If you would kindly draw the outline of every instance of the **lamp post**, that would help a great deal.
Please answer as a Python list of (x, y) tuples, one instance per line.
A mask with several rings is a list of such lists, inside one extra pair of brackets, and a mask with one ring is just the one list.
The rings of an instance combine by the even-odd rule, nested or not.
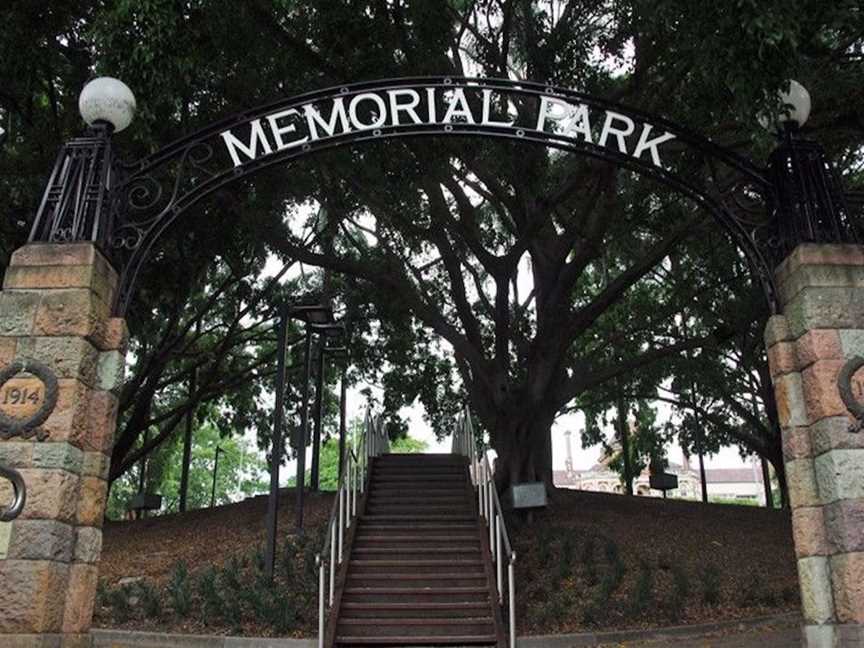
[(319, 342), (315, 410), (315, 425), (314, 429), (312, 461), (310, 473), (310, 488), (314, 491), (319, 490), (320, 480), (320, 453), (322, 432), (323, 412), (324, 374), (326, 356), (339, 350), (344, 351), (343, 347), (334, 348), (328, 346), (328, 340), (339, 339), (344, 333), (344, 325), (336, 323), (329, 324), (312, 324), (313, 332), (319, 333)]
[(219, 458), (220, 453), (224, 453), (220, 446), (217, 445), (215, 453), (215, 457), (213, 473), (212, 484), (210, 507), (211, 508), (215, 507), (215, 502), (216, 488), (218, 468)]
[(316, 302), (312, 303), (303, 303), (292, 305), (284, 305), (280, 307), (277, 338), (277, 371), (275, 395), (273, 440), (271, 450), (270, 473), (270, 482), (266, 522), (267, 534), (265, 550), (265, 576), (271, 581), (275, 570), (276, 540), (278, 521), (279, 481), (279, 470), (283, 453), (284, 401), (286, 378), (285, 358), (287, 347), (287, 327), (290, 319), (299, 319), (307, 324), (305, 340), (305, 366), (301, 408), (302, 428), (296, 443), (296, 447), (298, 455), (297, 498), (300, 525), (302, 529), (302, 511), (305, 464), (305, 433), (308, 414), (308, 390), (311, 356), (311, 335), (309, 325), (315, 323), (324, 323), (332, 321), (332, 308)]

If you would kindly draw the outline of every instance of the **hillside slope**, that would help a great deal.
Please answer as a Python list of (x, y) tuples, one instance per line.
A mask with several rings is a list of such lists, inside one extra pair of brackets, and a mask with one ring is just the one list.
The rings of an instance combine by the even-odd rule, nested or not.
[[(789, 515), (785, 512), (746, 507), (558, 490), (548, 510), (536, 513), (531, 523), (514, 515), (508, 523), (517, 555), (518, 622), (520, 634), (539, 634), (597, 629), (624, 629), (742, 618), (798, 609), (798, 591)], [(100, 627), (256, 635), (313, 636), (316, 618), (314, 556), (320, 541), (320, 530), (329, 514), (333, 496), (325, 493), (307, 497), (305, 538), (289, 535), (293, 528), (293, 491), (286, 491), (282, 497), (278, 573), (276, 588), (271, 588), (259, 578), (267, 498), (261, 497), (227, 506), (134, 522), (108, 523), (105, 532), (96, 623)]]

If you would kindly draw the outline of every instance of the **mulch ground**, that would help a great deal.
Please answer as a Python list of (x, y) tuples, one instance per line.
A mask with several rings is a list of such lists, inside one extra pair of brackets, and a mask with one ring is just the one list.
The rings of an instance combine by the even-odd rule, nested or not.
[[(553, 494), (549, 508), (532, 517), (512, 516), (508, 523), (517, 557), (517, 602), (519, 635), (647, 628), (745, 618), (799, 610), (798, 588), (788, 512), (756, 508), (560, 490)], [(132, 522), (106, 524), (100, 578), (103, 588), (115, 587), (121, 579), (141, 577), (163, 589), (179, 561), (184, 561), (192, 575), (213, 568), (230, 569), (231, 561), (259, 553), (264, 546), (266, 498), (262, 497), (231, 505)], [(95, 626), (182, 633), (312, 636), (315, 592), (311, 590), (297, 606), (304, 622), (288, 633), (252, 621), (231, 627), (193, 616), (181, 619), (168, 610), (155, 620), (135, 614), (119, 624), (105, 605), (97, 608)], [(306, 527), (318, 533), (331, 512), (331, 494), (309, 494), (305, 511)], [(293, 491), (286, 491), (280, 501), (279, 534), (287, 538), (294, 526)], [(295, 580), (305, 589), (315, 590), (314, 578), (300, 578), (303, 558), (298, 554)], [(706, 572), (714, 573), (716, 599), (706, 603)]]

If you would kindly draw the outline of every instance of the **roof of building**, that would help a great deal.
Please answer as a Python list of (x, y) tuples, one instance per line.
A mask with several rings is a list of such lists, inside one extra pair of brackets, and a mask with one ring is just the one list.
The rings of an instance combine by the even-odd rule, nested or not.
[[(706, 482), (714, 484), (721, 483), (761, 483), (762, 476), (760, 471), (755, 471), (751, 468), (718, 468), (714, 469), (706, 469)], [(577, 486), (581, 479), (590, 475), (600, 477), (607, 473), (611, 475), (617, 474), (608, 468), (599, 464), (595, 464), (588, 470), (569, 472), (565, 470), (553, 470), (553, 483), (560, 486)], [(680, 464), (670, 463), (666, 471), (681, 475), (687, 472)], [(698, 469), (690, 468), (689, 473), (698, 479)]]

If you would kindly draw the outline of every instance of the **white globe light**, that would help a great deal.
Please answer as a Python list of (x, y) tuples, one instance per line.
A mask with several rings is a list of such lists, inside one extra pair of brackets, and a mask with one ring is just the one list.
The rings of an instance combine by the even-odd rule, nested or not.
[(87, 83), (79, 96), (79, 111), (85, 122), (90, 126), (99, 121), (111, 123), (116, 133), (124, 130), (132, 121), (136, 107), (135, 97), (129, 87), (121, 81), (112, 77), (99, 77)]
[(811, 110), (811, 99), (808, 91), (797, 81), (791, 80), (789, 83), (789, 91), (780, 93), (780, 99), (782, 103), (792, 106), (781, 112), (777, 120), (782, 123), (789, 122), (795, 122), (800, 127), (804, 125), (808, 118)]

